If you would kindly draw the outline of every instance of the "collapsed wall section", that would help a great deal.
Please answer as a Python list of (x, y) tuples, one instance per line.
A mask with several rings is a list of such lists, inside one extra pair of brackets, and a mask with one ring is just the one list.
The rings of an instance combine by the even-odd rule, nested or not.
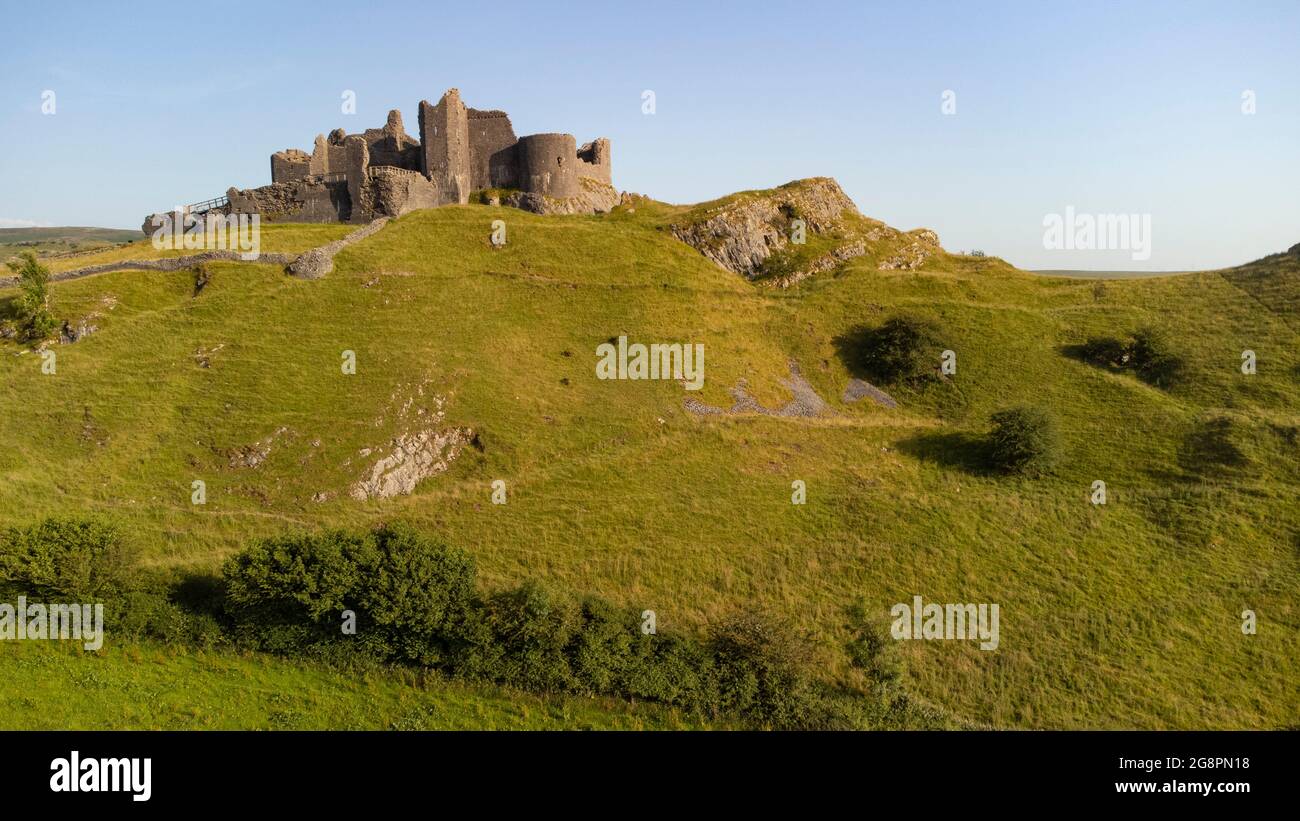
[(578, 169), (578, 176), (589, 178), (608, 184), (612, 184), (611, 162), (610, 155), (610, 141), (606, 138), (600, 138), (585, 144), (577, 149)]
[(401, 112), (395, 109), (388, 113), (386, 124), (382, 128), (365, 130), (362, 134), (367, 144), (371, 164), (377, 166), (388, 166), (412, 169), (420, 169), (420, 142), (405, 133)]
[(297, 180), (309, 175), (310, 155), (298, 149), (288, 149), (271, 155), (271, 178), (273, 183)]

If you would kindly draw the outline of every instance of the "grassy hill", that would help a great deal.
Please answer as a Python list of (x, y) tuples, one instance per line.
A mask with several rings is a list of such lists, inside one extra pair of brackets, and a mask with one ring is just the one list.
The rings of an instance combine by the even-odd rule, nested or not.
[[(966, 642), (902, 642), (910, 689), (960, 720), (1003, 727), (1282, 727), (1299, 715), (1300, 545), (1300, 358), (1294, 309), (1300, 296), (1300, 264), (1286, 259), (1259, 269), (1098, 283), (1025, 274), (998, 260), (939, 254), (918, 270), (877, 270), (884, 247), (784, 290), (744, 281), (672, 237), (668, 226), (690, 211), (647, 201), (601, 216), (544, 216), (481, 205), (414, 212), (340, 254), (328, 278), (301, 282), (268, 265), (211, 264), (211, 280), (197, 297), (191, 273), (117, 272), (53, 285), (53, 312), (63, 319), (98, 313), (99, 332), (57, 350), (57, 375), (42, 375), (39, 358), (11, 341), (0, 343), (0, 525), (23, 524), (47, 514), (94, 510), (126, 522), (159, 571), (210, 573), (250, 539), (294, 527), (357, 526), (403, 517), (472, 552), (489, 586), (539, 577), (657, 612), (660, 625), (695, 626), (737, 607), (770, 607), (816, 636), (827, 678), (852, 676), (844, 648), (854, 603), (885, 616), (896, 601), (989, 602), (1001, 605), (1001, 648), (990, 653)], [(899, 408), (840, 401), (852, 370), (837, 339), (901, 311), (934, 319), (959, 361), (955, 378), (928, 388), (892, 390)], [(968, 457), (993, 412), (1017, 401), (1044, 405), (1061, 418), (1067, 460), (1052, 477), (1025, 480), (986, 473)], [(347, 492), (396, 436), (430, 427), (472, 427), (478, 444), (408, 496), (355, 502)], [(621, 333), (634, 341), (704, 343), (707, 381), (697, 395), (670, 381), (597, 381), (594, 348)], [(1125, 334), (1142, 325), (1160, 326), (1187, 367), (1168, 391), (1082, 362), (1065, 352), (1093, 334)], [(791, 359), (834, 412), (821, 419), (691, 414), (685, 398), (726, 408), (739, 381), (767, 408), (786, 403)], [(300, 250), (346, 233), (346, 226), (279, 226), (264, 231), (263, 250)], [(1216, 460), (1215, 436), (1240, 444), (1240, 459)], [(495, 218), (508, 224), (508, 245), (494, 250), (488, 237)], [(1259, 614), (1258, 635), (1241, 634), (1242, 609)], [(1088, 503), (1095, 479), (1109, 486), (1106, 506)], [(207, 505), (189, 503), (194, 479), (207, 482)], [(1258, 374), (1240, 373), (1244, 349), (1258, 353)], [(807, 505), (791, 505), (792, 481), (807, 482)], [(493, 480), (507, 484), (508, 504), (490, 503)], [(356, 375), (340, 373), (342, 352), (356, 352)], [(152, 251), (143, 243), (110, 253), (126, 259)], [(267, 452), (254, 467), (238, 456), (254, 445)], [(0, 726), (18, 726), (13, 708), (0, 710)], [(267, 723), (251, 713), (221, 726)]]

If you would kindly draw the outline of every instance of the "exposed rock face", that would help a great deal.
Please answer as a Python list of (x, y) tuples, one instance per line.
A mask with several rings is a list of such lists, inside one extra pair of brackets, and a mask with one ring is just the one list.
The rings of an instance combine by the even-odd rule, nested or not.
[(904, 234), (895, 232), (895, 236), (912, 237), (912, 242), (889, 258), (881, 261), (878, 265), (879, 270), (916, 270), (933, 256), (942, 251), (937, 233), (930, 229), (918, 228)]
[(791, 224), (794, 219), (803, 219), (810, 233), (824, 233), (840, 225), (845, 212), (858, 216), (857, 208), (832, 178), (818, 177), (788, 183), (772, 191), (754, 195), (742, 195), (704, 214), (702, 220), (698, 216), (672, 226), (673, 235), (696, 249), (722, 267), (750, 279), (757, 278), (767, 257), (789, 245)]
[(1289, 254), (1300, 257), (1300, 243), (1298, 243), (1291, 247), (1288, 252)]
[(775, 284), (779, 287), (786, 288), (816, 274), (831, 270), (852, 259), (862, 256), (867, 252), (865, 242), (859, 240), (847, 243), (820, 257), (807, 266), (792, 274), (781, 277), (775, 280)]
[(391, 449), (388, 455), (380, 459), (371, 467), (369, 474), (350, 488), (349, 495), (354, 499), (385, 498), (410, 494), (421, 480), (445, 471), (459, 454), (461, 449), (474, 438), (472, 428), (456, 427), (440, 431), (427, 429), (414, 433), (401, 435), (391, 443)]
[(607, 213), (621, 203), (620, 195), (612, 185), (587, 177), (579, 177), (578, 182), (579, 192), (576, 196), (558, 199), (534, 193), (514, 192), (506, 196), (502, 204), (539, 214), (584, 214)]

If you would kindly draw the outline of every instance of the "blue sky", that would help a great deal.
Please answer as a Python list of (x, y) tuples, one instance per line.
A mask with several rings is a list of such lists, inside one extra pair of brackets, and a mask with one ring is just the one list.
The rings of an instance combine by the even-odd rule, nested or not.
[[(1203, 269), (1242, 262), (1300, 243), (1300, 2), (946, 3), (610, 3), (556, 4), (384, 2), (151, 5), (0, 2), (5, 35), (0, 52), (0, 223), (138, 227), (146, 213), (269, 182), (269, 153), (289, 146), (309, 150), (316, 133), (381, 126), (388, 109), (400, 108), (413, 135), (417, 104), (457, 85), (469, 106), (507, 110), (518, 134), (564, 130), (584, 140), (611, 137), (615, 186), (674, 202), (691, 202), (813, 175), (834, 176), (865, 213), (901, 228), (933, 227), (949, 250), (982, 249), (1026, 268)], [(1068, 207), (1088, 214), (1150, 214), (1152, 257), (1135, 263), (1127, 251), (1046, 250), (1043, 219)], [(343, 91), (356, 91), (357, 114), (340, 113)], [(642, 114), (642, 91), (656, 94), (656, 113)], [(42, 114), (43, 91), (55, 91), (56, 113)], [(956, 114), (941, 110), (946, 90), (955, 92)], [(1255, 114), (1241, 112), (1245, 91), (1254, 92)]]

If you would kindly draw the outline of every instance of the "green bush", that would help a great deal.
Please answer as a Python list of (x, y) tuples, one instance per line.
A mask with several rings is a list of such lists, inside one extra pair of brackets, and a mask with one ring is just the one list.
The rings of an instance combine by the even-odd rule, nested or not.
[(1135, 331), (1131, 345), (1129, 364), (1141, 379), (1158, 387), (1168, 387), (1179, 377), (1183, 369), (1183, 361), (1171, 351), (1171, 347), (1164, 333), (1154, 328), (1147, 327)]
[(0, 538), (0, 577), (28, 593), (54, 598), (88, 603), (121, 596), (133, 585), (137, 554), (115, 526), (98, 519), (47, 518), (28, 528), (7, 530)]
[(861, 329), (850, 345), (850, 356), (857, 359), (856, 365), (867, 374), (884, 383), (918, 382), (937, 376), (943, 347), (940, 328), (931, 321), (915, 317), (899, 316), (890, 319), (877, 328)]
[(1062, 447), (1059, 430), (1054, 418), (1045, 409), (1029, 406), (1020, 406), (999, 411), (991, 416), (993, 427), (989, 437), (989, 457), (994, 467), (1007, 472), (1029, 475), (1039, 475), (1050, 472), (1061, 459)]
[(445, 654), (445, 640), (454, 634), (453, 624), (463, 619), (474, 591), (474, 564), (469, 556), (399, 524), (364, 534), (332, 531), (316, 534), (295, 534), (259, 541), (228, 561), (223, 569), (229, 611), (241, 639), (277, 653), (308, 649), (314, 644), (343, 637), (344, 611), (355, 613), (357, 632), (367, 637), (357, 644), (378, 653), (425, 663), (434, 663)]
[[(747, 611), (714, 624), (705, 636), (643, 633), (639, 611), (592, 597), (582, 599), (534, 581), (490, 596), (476, 593), (474, 563), (469, 556), (403, 524), (387, 525), (367, 534), (335, 531), (293, 534), (259, 540), (226, 562), (221, 577), (144, 575), (135, 571), (135, 557), (113, 526), (96, 520), (48, 519), (31, 527), (0, 532), (0, 587), (82, 601), (104, 601), (106, 622), (115, 633), (145, 637), (185, 646), (209, 647), (232, 642), (264, 651), (308, 656), (341, 669), (366, 670), (387, 663), (415, 664), (463, 678), (483, 680), (543, 693), (564, 692), (652, 700), (696, 713), (777, 728), (844, 728), (906, 724), (916, 712), (895, 709), (900, 693), (864, 706), (854, 692), (833, 692), (817, 681), (809, 642), (779, 621)], [(356, 632), (343, 633), (345, 610), (355, 613)]]
[(57, 329), (57, 323), (48, 308), (48, 284), (50, 277), (50, 271), (40, 263), (33, 252), (28, 251), (21, 254), (21, 262), (7, 261), (8, 266), (20, 279), (19, 286), (20, 292), (16, 302), (19, 318), (25, 337), (30, 340), (40, 340), (49, 337)]
[(711, 630), (709, 645), (712, 650), (718, 709), (778, 728), (794, 728), (820, 724), (818, 713), (818, 699), (810, 674), (811, 649), (808, 644), (784, 625), (760, 614), (744, 611), (715, 624)]

